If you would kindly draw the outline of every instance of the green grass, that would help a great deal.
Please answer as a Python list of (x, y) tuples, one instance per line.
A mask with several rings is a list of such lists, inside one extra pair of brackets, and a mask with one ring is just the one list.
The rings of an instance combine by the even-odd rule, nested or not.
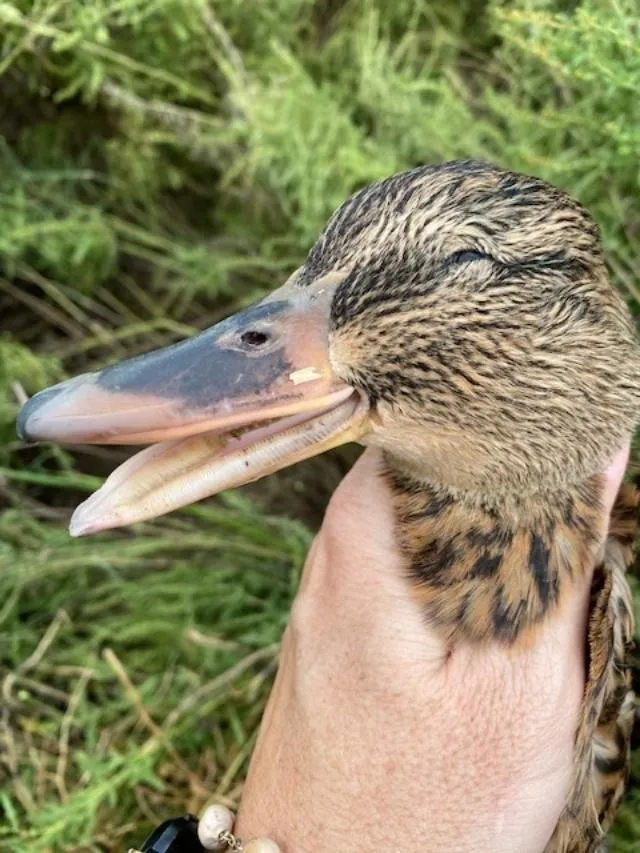
[[(167, 815), (200, 809), (209, 795), (234, 804), (276, 661), (278, 644), (309, 536), (298, 523), (266, 517), (237, 496), (207, 507), (199, 507), (138, 530), (136, 536), (104, 536), (92, 541), (71, 541), (59, 520), (52, 520), (46, 497), (49, 489), (85, 490), (90, 479), (69, 473), (52, 476), (30, 473), (27, 481), (41, 489), (44, 501), (6, 510), (0, 524), (0, 619), (4, 672), (2, 726), (4, 783), (0, 790), (4, 819), (0, 831), (0, 846), (16, 853), (51, 850), (123, 850)], [(14, 482), (12, 471), (6, 470), (6, 483)]]
[[(639, 253), (640, 47), (635, 0), (514, 0), (510, 2), (427, 0), (97, 0), (0, 0), (0, 577), (0, 851), (120, 851), (140, 839), (151, 824), (188, 807), (196, 811), (210, 794), (235, 801), (275, 664), (276, 650), (310, 534), (294, 518), (314, 518), (335, 477), (316, 465), (288, 478), (286, 498), (263, 492), (268, 512), (234, 494), (134, 530), (77, 542), (64, 532), (70, 509), (118, 460), (116, 451), (64, 452), (51, 447), (25, 448), (15, 439), (14, 420), (20, 397), (58, 379), (172, 341), (210, 324), (277, 285), (299, 264), (329, 213), (358, 186), (415, 164), (471, 155), (541, 176), (571, 191), (591, 209), (601, 225), (613, 279), (639, 313)], [(619, 818), (612, 847), (616, 853), (640, 852), (640, 791), (636, 786)]]

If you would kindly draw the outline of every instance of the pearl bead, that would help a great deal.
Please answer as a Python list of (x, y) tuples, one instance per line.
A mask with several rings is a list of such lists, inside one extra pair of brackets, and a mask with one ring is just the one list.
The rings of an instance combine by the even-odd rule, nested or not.
[(244, 853), (281, 853), (281, 849), (277, 843), (270, 839), (266, 838), (255, 838), (244, 844)]
[(219, 835), (223, 832), (230, 832), (233, 826), (234, 820), (234, 814), (226, 807), (220, 804), (216, 804), (206, 808), (198, 823), (198, 835), (200, 842), (205, 849), (209, 851), (220, 851), (226, 848), (225, 842), (219, 841)]

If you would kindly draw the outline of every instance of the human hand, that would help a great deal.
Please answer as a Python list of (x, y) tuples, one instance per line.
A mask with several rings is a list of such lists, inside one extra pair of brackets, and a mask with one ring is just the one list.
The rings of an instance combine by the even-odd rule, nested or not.
[[(528, 649), (516, 650), (501, 646), (447, 648), (437, 633), (429, 628), (410, 593), (394, 538), (390, 493), (380, 473), (379, 452), (368, 450), (337, 489), (308, 557), (300, 589), (283, 642), (281, 664), (252, 761), (237, 826), (239, 836), (267, 835), (277, 840), (287, 853), (321, 853), (352, 849), (364, 853), (388, 849), (411, 853), (489, 851), (496, 853), (541, 853), (557, 823), (571, 780), (574, 737), (584, 685), (584, 650), (590, 578), (585, 578)], [(629, 456), (626, 448), (607, 471), (604, 502), (609, 515)]]

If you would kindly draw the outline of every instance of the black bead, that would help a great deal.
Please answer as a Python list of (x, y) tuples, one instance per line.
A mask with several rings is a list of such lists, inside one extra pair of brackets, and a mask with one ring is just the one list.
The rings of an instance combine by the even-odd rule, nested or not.
[(200, 843), (197, 832), (198, 818), (188, 814), (184, 816), (166, 821), (157, 827), (144, 843), (140, 853), (206, 853), (205, 849)]

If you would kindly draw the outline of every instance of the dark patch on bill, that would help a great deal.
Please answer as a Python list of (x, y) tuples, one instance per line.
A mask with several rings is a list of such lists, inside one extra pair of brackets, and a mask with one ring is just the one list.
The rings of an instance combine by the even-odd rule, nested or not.
[(107, 368), (98, 375), (98, 387), (115, 392), (135, 392), (153, 394), (164, 398), (180, 400), (186, 407), (195, 409), (208, 408), (224, 400), (247, 395), (264, 396), (274, 382), (293, 370), (283, 346), (255, 357), (235, 348), (227, 348), (219, 343), (222, 338), (251, 328), (257, 323), (268, 319), (291, 307), (287, 301), (275, 301), (253, 306), (231, 317), (193, 338)]

